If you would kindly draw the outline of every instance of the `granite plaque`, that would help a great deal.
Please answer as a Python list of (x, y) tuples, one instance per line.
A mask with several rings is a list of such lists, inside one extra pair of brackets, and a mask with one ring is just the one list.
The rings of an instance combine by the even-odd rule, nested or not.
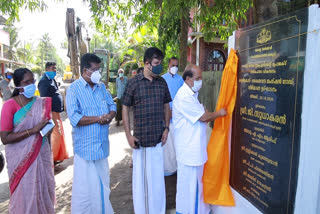
[(236, 31), (236, 48), (239, 54), (238, 93), (237, 102), (234, 114), (232, 137), (231, 168), (230, 182), (232, 187), (248, 200), (263, 213), (275, 214), (280, 213), (293, 213), (297, 181), (299, 154), (303, 81), (305, 57), (308, 16), (308, 10), (304, 9), (285, 16), (278, 17), (267, 22)]

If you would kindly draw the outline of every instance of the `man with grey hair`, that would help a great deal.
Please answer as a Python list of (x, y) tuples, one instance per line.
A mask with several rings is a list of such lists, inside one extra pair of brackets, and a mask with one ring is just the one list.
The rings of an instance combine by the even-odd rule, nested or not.
[(117, 124), (115, 125), (119, 126), (122, 119), (122, 97), (126, 86), (128, 81), (128, 79), (125, 75), (124, 77), (124, 71), (121, 67), (118, 71), (118, 77), (116, 78), (116, 82), (117, 98), (117, 102), (116, 100), (117, 106), (117, 112), (115, 120), (116, 118)]
[(207, 140), (206, 136), (207, 122), (215, 120), (218, 117), (226, 116), (226, 109), (221, 109), (216, 112), (208, 112), (198, 100), (198, 92), (202, 86), (202, 71), (197, 65), (189, 64), (186, 68), (183, 74), (184, 83), (178, 91), (173, 101), (172, 114), (174, 133), (174, 140), (176, 148), (177, 166), (177, 182), (176, 205), (176, 212), (181, 214), (190, 213), (208, 214), (210, 212), (209, 205), (204, 203), (203, 196), (203, 185), (202, 180), (204, 164), (207, 160)]

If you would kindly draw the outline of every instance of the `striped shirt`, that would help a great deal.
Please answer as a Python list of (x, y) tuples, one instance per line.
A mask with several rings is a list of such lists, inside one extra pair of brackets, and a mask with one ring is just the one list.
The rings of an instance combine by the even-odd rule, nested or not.
[(73, 127), (72, 135), (73, 139), (74, 153), (86, 160), (96, 160), (103, 159), (109, 156), (109, 141), (108, 137), (109, 131), (109, 124), (101, 125), (98, 123), (82, 126), (77, 125), (80, 120), (83, 116), (100, 116), (111, 111), (116, 111), (116, 106), (110, 94), (106, 89), (104, 83), (95, 84), (92, 90), (91, 86), (81, 77), (69, 86), (67, 91), (66, 102), (68, 116)]

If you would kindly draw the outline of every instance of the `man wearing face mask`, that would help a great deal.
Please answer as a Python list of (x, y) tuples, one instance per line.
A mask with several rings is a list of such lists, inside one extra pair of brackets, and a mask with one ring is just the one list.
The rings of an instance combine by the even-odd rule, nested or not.
[[(164, 146), (163, 148), (164, 152), (164, 174), (165, 176), (169, 176), (175, 173), (177, 169), (176, 157), (174, 143), (172, 120), (170, 120), (169, 130), (167, 142)], [(178, 71), (178, 60), (176, 57), (172, 57), (169, 59), (168, 68), (168, 72), (162, 76), (165, 80), (168, 86), (169, 90), (172, 100), (173, 100), (177, 92), (184, 82), (181, 76), (177, 73)], [(170, 108), (172, 111), (172, 102), (170, 102)], [(170, 116), (171, 118), (171, 113)]]
[[(136, 214), (148, 213), (151, 214), (164, 214), (166, 207), (166, 200), (163, 163), (163, 150), (162, 146), (166, 143), (169, 130), (170, 112), (170, 108), (169, 103), (171, 99), (168, 87), (164, 79), (159, 76), (162, 71), (162, 64), (163, 54), (158, 48), (152, 47), (145, 50), (144, 61), (144, 70), (129, 80), (122, 98), (123, 106), (123, 122), (126, 135), (130, 147), (133, 148), (133, 166), (132, 185), (134, 210)], [(130, 131), (129, 118), (129, 108), (133, 107), (134, 121), (133, 136)]]
[(196, 65), (190, 64), (185, 69), (183, 76), (184, 84), (178, 91), (173, 101), (172, 114), (174, 133), (174, 138), (176, 147), (177, 163), (177, 182), (176, 205), (176, 212), (181, 214), (190, 213), (208, 214), (210, 212), (209, 205), (204, 203), (203, 198), (203, 191), (202, 178), (204, 165), (207, 160), (207, 141), (206, 134), (207, 122), (215, 120), (218, 117), (226, 116), (226, 109), (221, 109), (216, 112), (207, 112), (198, 99), (198, 92), (202, 86), (202, 70)]
[(1, 97), (3, 102), (4, 102), (11, 98), (11, 96), (13, 89), (13, 85), (12, 87), (11, 81), (13, 73), (11, 69), (9, 68), (8, 67), (5, 71), (5, 77), (4, 79), (0, 81), (0, 97)]
[(58, 83), (54, 79), (56, 75), (56, 62), (47, 62), (45, 66), (45, 72), (38, 84), (38, 87), (41, 97), (52, 97), (52, 120), (54, 121), (55, 125), (52, 132), (51, 137), (51, 145), (53, 156), (54, 162), (57, 163), (66, 159), (68, 159), (68, 154), (66, 148), (64, 133), (63, 125), (60, 117), (60, 113), (64, 111), (63, 97), (59, 91)]
[(128, 81), (128, 79), (125, 75), (124, 77), (124, 70), (120, 68), (118, 71), (118, 75), (120, 76), (116, 78), (116, 82), (117, 98), (117, 113), (116, 118), (117, 124), (115, 125), (119, 126), (122, 119), (122, 98), (126, 85)]
[(111, 95), (106, 89), (105, 85), (100, 82), (100, 67), (101, 59), (94, 54), (89, 53), (82, 55), (81, 62), (81, 77), (69, 86), (66, 99), (68, 116), (73, 127), (73, 131), (74, 163), (74, 171), (72, 191), (71, 213), (76, 214), (99, 213), (113, 213), (113, 209), (109, 199), (110, 192), (109, 183), (109, 167), (108, 163), (109, 149), (109, 125), (116, 114), (116, 107)]

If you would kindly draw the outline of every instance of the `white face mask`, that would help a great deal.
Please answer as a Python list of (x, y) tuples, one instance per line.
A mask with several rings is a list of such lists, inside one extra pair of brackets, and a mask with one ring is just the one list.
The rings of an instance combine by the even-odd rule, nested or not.
[(196, 81), (195, 79), (194, 83), (194, 87), (193, 85), (192, 90), (195, 92), (197, 92), (201, 89), (202, 85), (202, 80), (201, 80)]
[(99, 83), (101, 78), (100, 70), (96, 70), (98, 71), (93, 72), (91, 76), (91, 82), (95, 84)]
[(175, 66), (170, 68), (170, 72), (173, 76), (174, 75), (178, 72), (178, 67)]

